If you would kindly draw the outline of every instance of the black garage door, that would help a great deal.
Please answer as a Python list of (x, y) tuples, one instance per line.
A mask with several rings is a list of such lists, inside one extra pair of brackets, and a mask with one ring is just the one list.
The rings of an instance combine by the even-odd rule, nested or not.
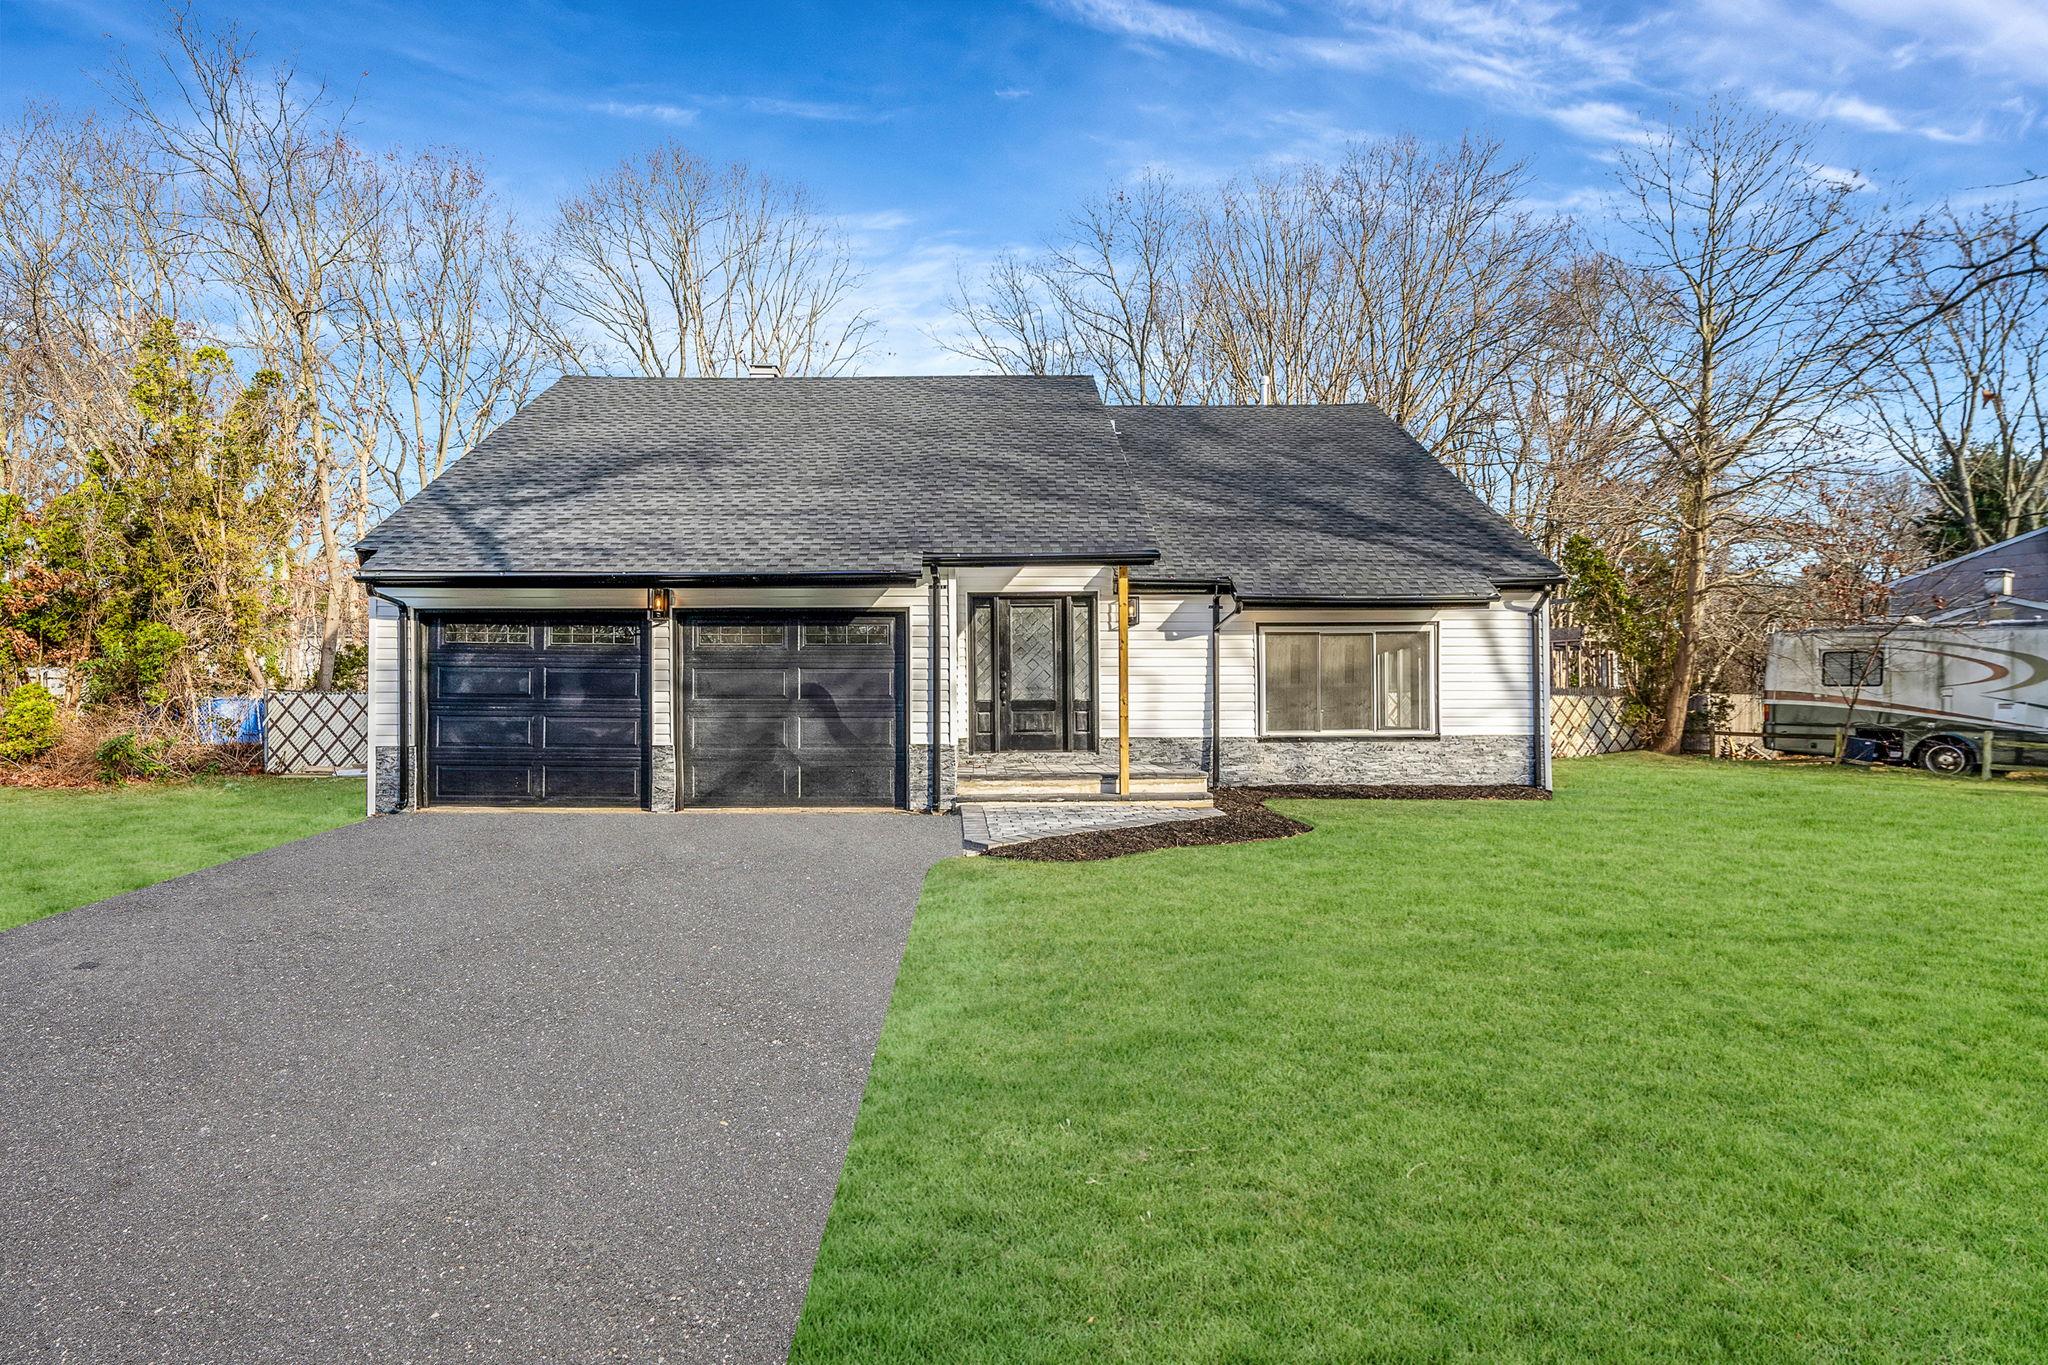
[(636, 618), (440, 618), (431, 623), (428, 660), (427, 793), (429, 803), (633, 806), (645, 801), (647, 684), (643, 621)]
[(900, 618), (891, 615), (806, 613), (781, 615), (707, 615), (684, 618), (685, 802), (696, 805), (899, 805), (903, 803), (905, 664)]

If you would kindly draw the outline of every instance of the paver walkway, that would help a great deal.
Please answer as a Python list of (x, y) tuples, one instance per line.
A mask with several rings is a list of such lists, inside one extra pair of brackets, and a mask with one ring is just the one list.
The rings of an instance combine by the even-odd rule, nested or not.
[(1213, 818), (1223, 813), (1211, 807), (1187, 807), (1153, 803), (1091, 802), (1025, 802), (1016, 803), (967, 804), (961, 807), (963, 841), (970, 852), (1059, 835)]

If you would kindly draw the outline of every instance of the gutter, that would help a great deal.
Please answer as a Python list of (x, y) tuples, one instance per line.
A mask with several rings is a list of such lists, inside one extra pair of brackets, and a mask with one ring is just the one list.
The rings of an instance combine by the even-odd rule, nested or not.
[(920, 579), (917, 572), (838, 572), (767, 574), (630, 574), (558, 572), (552, 573), (416, 573), (381, 574), (360, 570), (354, 576), (358, 582), (402, 586), (602, 586), (650, 588), (665, 586), (785, 586), (849, 585), (854, 586), (915, 584)]
[(922, 561), (928, 566), (946, 565), (958, 567), (1000, 567), (1012, 565), (1122, 565), (1154, 563), (1159, 557), (1159, 550), (1150, 550), (1104, 553), (1012, 554), (973, 555), (940, 553), (927, 553)]
[(1326, 595), (1306, 596), (1258, 597), (1236, 594), (1236, 599), (1245, 609), (1320, 607), (1350, 607), (1357, 608), (1431, 606), (1486, 606), (1500, 600), (1498, 592), (1485, 595), (1421, 595), (1399, 596)]

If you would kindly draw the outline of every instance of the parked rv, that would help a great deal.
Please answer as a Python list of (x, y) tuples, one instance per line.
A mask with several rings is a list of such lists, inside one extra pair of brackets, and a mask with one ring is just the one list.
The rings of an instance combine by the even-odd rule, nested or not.
[(2048, 766), (2048, 746), (2048, 735), (2048, 620), (1939, 624), (1905, 621), (1781, 633), (1770, 641), (1766, 672), (1764, 734), (1766, 747), (1784, 753), (1834, 755), (1843, 726), (1847, 756), (1916, 765), (1939, 774), (1979, 772), (1988, 748), (1993, 766)]

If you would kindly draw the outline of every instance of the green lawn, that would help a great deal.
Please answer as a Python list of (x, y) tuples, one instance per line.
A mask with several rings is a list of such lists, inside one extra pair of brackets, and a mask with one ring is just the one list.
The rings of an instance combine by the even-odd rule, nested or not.
[(362, 780), (245, 778), (158, 786), (141, 785), (105, 791), (0, 789), (0, 930), (354, 821), (363, 816), (364, 790)]
[(928, 880), (796, 1341), (797, 1361), (1549, 1359), (2048, 1360), (2048, 791), (2039, 785), (1629, 756), (1561, 765), (1555, 803), (1282, 803), (1318, 828), (1296, 840), (1070, 865), (963, 860), (940, 865)]

